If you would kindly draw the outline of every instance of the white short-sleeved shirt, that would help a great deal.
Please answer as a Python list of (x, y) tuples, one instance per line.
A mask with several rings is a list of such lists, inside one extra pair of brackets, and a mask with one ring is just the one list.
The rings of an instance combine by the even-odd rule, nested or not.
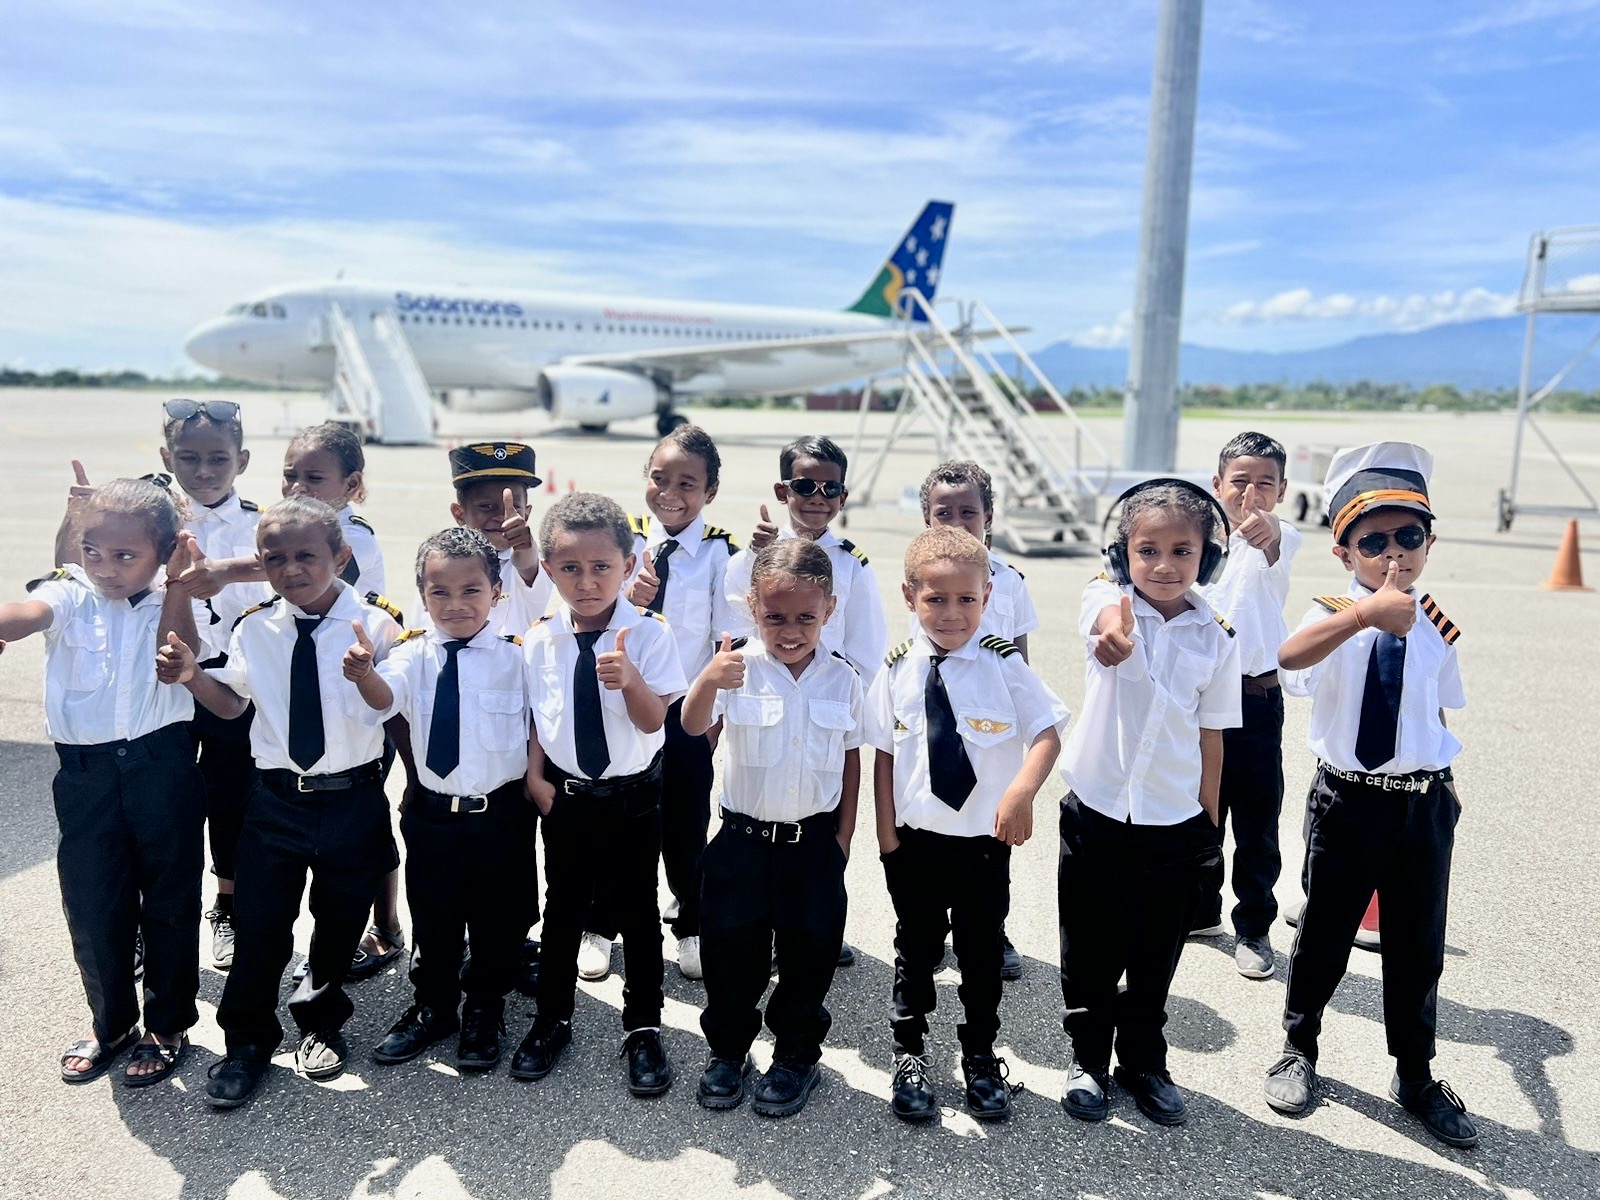
[(819, 650), (797, 679), (787, 666), (772, 659), (760, 642), (750, 642), (743, 651), (747, 675), (741, 689), (717, 693), (713, 715), (724, 720), (722, 742), (728, 749), (722, 777), (722, 806), (757, 820), (792, 822), (839, 807), (846, 752), (862, 745), (863, 690), (858, 673), (843, 657)]
[(304, 769), (288, 755), (291, 659), (298, 635), (295, 619), (312, 616), (281, 598), (244, 616), (233, 631), (226, 664), (209, 672), (215, 679), (243, 697), (255, 701), (256, 713), (251, 725), (251, 752), (259, 768), (287, 770), (306, 775), (336, 774), (379, 759), (383, 746), (383, 729), (372, 721), (372, 711), (343, 672), (343, 656), (355, 640), (352, 622), (361, 622), (373, 644), (375, 660), (382, 661), (401, 631), (392, 615), (361, 600), (349, 586), (338, 582), (339, 595), (314, 633), (325, 742), (324, 757)]
[[(1195, 590), (1187, 593), (1192, 608), (1167, 621), (1131, 587), (1097, 579), (1090, 582), (1083, 595), (1079, 627), (1086, 644), (1086, 692), (1082, 716), (1068, 740), (1061, 759), (1061, 775), (1083, 803), (1112, 818), (1142, 825), (1173, 825), (1204, 811), (1199, 802), (1201, 778), (1200, 730), (1238, 727), (1242, 723), (1238, 641)], [(1131, 657), (1113, 669), (1102, 665), (1093, 657), (1094, 625), (1102, 608), (1119, 603), (1122, 595), (1131, 595), (1136, 626)]]
[[(520, 637), (535, 623), (547, 614), (554, 594), (553, 583), (542, 567), (534, 583), (526, 584), (512, 559), (513, 550), (500, 551), (501, 573), (501, 597), (490, 610), (488, 627), (494, 634), (508, 634)], [(416, 597), (414, 610), (406, 612), (407, 624), (427, 632), (434, 628), (420, 591)]]
[[(260, 511), (258, 505), (241, 499), (235, 490), (212, 508), (191, 501), (191, 513), (184, 527), (192, 532), (207, 558), (217, 560), (254, 557), (258, 554), (257, 533)], [(234, 624), (245, 610), (265, 601), (273, 594), (265, 581), (230, 583), (208, 602), (215, 616), (213, 641), (221, 650), (225, 647)]]
[(896, 824), (954, 836), (992, 836), (1000, 801), (1021, 768), (1027, 751), (1039, 734), (1050, 727), (1062, 734), (1072, 714), (1007, 641), (976, 635), (945, 658), (940, 670), (976, 780), (974, 789), (958, 812), (933, 795), (929, 776), (925, 715), (925, 684), (933, 655), (943, 653), (921, 632), (890, 654), (887, 666), (872, 683), (866, 702), (865, 740), (879, 750), (892, 754)]
[(407, 720), (418, 781), (427, 789), (448, 795), (483, 795), (526, 774), (528, 754), (529, 708), (523, 653), (519, 637), (494, 631), (491, 623), (457, 652), (457, 676), (460, 700), (459, 763), (447, 777), (438, 776), (426, 767), (439, 675), (449, 657), (444, 637), (436, 631), (409, 631), (401, 636), (388, 656), (376, 668), (394, 694), (390, 708), (371, 716), (380, 722), (398, 714)]
[[(1449, 767), (1462, 746), (1442, 721), (1440, 709), (1464, 709), (1466, 699), (1454, 642), (1458, 632), (1426, 594), (1418, 599), (1417, 621), (1405, 639), (1403, 682), (1395, 757), (1388, 763), (1369, 769), (1356, 758), (1355, 749), (1369, 660), (1378, 631), (1370, 628), (1356, 633), (1319, 664), (1298, 671), (1282, 671), (1281, 678), (1287, 694), (1313, 697), (1309, 739), (1313, 753), (1333, 767), (1346, 771), (1403, 774)], [(1300, 630), (1330, 616), (1329, 608), (1314, 602), (1299, 626)], [(1372, 593), (1352, 579), (1346, 596), (1353, 601)]]
[(737, 549), (727, 531), (706, 524), (700, 515), (675, 535), (647, 516), (630, 516), (635, 532), (636, 567), (629, 584), (642, 570), (647, 561), (654, 561), (663, 543), (670, 539), (679, 543), (668, 561), (668, 580), (661, 610), (673, 633), (686, 679), (693, 680), (708, 665), (723, 632), (745, 633), (749, 617), (731, 612), (724, 589), (725, 574), (731, 557)]
[(1236, 631), (1242, 674), (1250, 677), (1276, 670), (1278, 650), (1288, 634), (1283, 610), (1289, 594), (1292, 561), (1302, 542), (1301, 532), (1287, 521), (1280, 523), (1281, 538), (1277, 563), (1269, 563), (1265, 551), (1251, 546), (1236, 529), (1229, 538), (1228, 553), (1220, 579), (1198, 591), (1215, 611), (1225, 617)]
[(374, 593), (382, 595), (387, 593), (384, 565), (375, 532), (366, 520), (357, 516), (347, 504), (338, 510), (341, 528), (346, 541), (352, 551), (351, 565), (342, 577), (344, 582), (349, 583), (361, 597)]
[[(839, 652), (856, 667), (865, 683), (869, 685), (880, 669), (887, 650), (887, 628), (876, 577), (865, 556), (851, 542), (838, 538), (828, 529), (815, 542), (828, 553), (833, 572), (833, 594), (837, 604), (833, 615), (823, 628), (822, 649)], [(748, 600), (755, 553), (745, 548), (731, 558), (726, 573), (725, 594), (731, 611), (737, 617), (734, 635), (755, 637), (756, 631)], [(787, 525), (779, 530), (779, 540), (797, 536)]]
[[(990, 596), (980, 624), (979, 634), (996, 636), (1013, 641), (1039, 627), (1040, 622), (1022, 574), (991, 552), (989, 556)], [(908, 633), (914, 637), (920, 627), (916, 613), (908, 612)]]
[[(533, 626), (524, 640), (523, 648), (535, 725), (545, 756), (565, 773), (581, 777), (573, 733), (573, 677), (579, 650), (569, 608), (562, 602), (555, 613)], [(619, 599), (608, 624), (593, 648), (596, 657), (615, 649), (616, 631), (627, 629), (625, 651), (651, 692), (666, 698), (669, 704), (683, 694), (687, 687), (673, 637), (664, 619)], [(664, 744), (664, 730), (644, 734), (630, 718), (622, 691), (599, 685), (604, 730), (611, 759), (602, 778), (632, 775), (647, 769)]]
[[(44, 699), (47, 732), (54, 742), (65, 745), (95, 745), (139, 738), (173, 723), (187, 721), (193, 717), (193, 701), (186, 688), (159, 684), (155, 672), (159, 629), (165, 594), (164, 569), (158, 571), (151, 590), (134, 605), (127, 599), (107, 599), (95, 590), (81, 567), (71, 563), (30, 587), (29, 599), (49, 605), (52, 623), (45, 631)], [(215, 648), (206, 630), (210, 615), (202, 603), (193, 604), (205, 656)]]

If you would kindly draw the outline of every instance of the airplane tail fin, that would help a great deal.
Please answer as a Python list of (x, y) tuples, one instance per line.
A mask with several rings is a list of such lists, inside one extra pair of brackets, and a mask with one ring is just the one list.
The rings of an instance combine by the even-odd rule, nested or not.
[(884, 317), (900, 314), (899, 296), (903, 288), (915, 288), (930, 302), (934, 297), (940, 276), (943, 255), (953, 214), (953, 202), (930, 201), (892, 251), (873, 280), (859, 298), (846, 311)]

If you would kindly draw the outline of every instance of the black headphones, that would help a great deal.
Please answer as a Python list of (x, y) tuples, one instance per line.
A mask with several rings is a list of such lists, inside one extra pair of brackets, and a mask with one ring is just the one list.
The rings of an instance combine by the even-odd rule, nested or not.
[[(1160, 486), (1176, 486), (1200, 496), (1215, 509), (1219, 517), (1223, 534), (1223, 542), (1208, 539), (1202, 553), (1200, 567), (1196, 582), (1197, 586), (1210, 585), (1220, 574), (1228, 553), (1226, 543), (1231, 533), (1231, 524), (1223, 507), (1211, 492), (1188, 480), (1174, 477), (1157, 477), (1138, 483), (1122, 493), (1107, 511), (1102, 528), (1102, 543), (1106, 540), (1113, 519), (1126, 501), (1144, 491)], [(1103, 551), (1105, 569), (1112, 582), (1124, 587), (1132, 582), (1128, 562), (1128, 546), (1125, 540), (1119, 539), (1106, 545)]]

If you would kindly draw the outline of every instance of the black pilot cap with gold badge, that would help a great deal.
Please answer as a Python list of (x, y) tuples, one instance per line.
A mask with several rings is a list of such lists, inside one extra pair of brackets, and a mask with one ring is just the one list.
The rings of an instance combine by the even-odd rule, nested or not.
[(531, 446), (515, 442), (488, 442), (462, 445), (449, 451), (452, 484), (458, 488), (482, 480), (502, 480), (536, 486), (543, 482), (535, 473), (535, 452)]
[(1399, 442), (1381, 442), (1338, 451), (1330, 462), (1325, 483), (1329, 522), (1336, 541), (1341, 544), (1352, 525), (1363, 514), (1381, 508), (1402, 508), (1433, 516), (1428, 491), (1428, 481), (1433, 469), (1432, 455), (1420, 446)]

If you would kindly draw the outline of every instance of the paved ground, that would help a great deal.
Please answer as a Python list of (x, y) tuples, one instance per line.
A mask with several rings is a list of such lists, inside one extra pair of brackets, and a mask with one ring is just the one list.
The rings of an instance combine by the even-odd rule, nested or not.
[[(1530, 520), (1508, 536), (1492, 531), (1493, 496), (1509, 467), (1509, 418), (1424, 416), (1305, 419), (1254, 413), (1244, 418), (1185, 420), (1181, 457), (1198, 466), (1247, 422), (1292, 443), (1414, 437), (1438, 453), (1439, 542), (1426, 584), (1460, 626), (1471, 707), (1460, 716), (1462, 799), (1437, 1064), (1478, 1115), (1483, 1145), (1469, 1153), (1441, 1149), (1387, 1098), (1378, 959), (1358, 952), (1330, 1013), (1325, 1041), (1326, 1103), (1300, 1121), (1274, 1116), (1260, 1098), (1260, 1078), (1279, 1048), (1282, 983), (1241, 980), (1226, 942), (1192, 943), (1182, 959), (1171, 1006), (1172, 1071), (1192, 1104), (1187, 1128), (1163, 1131), (1120, 1102), (1112, 1123), (1089, 1128), (1066, 1119), (1057, 1104), (1067, 1059), (1056, 978), (1054, 796), (1041, 796), (1035, 839), (1016, 856), (1012, 935), (1028, 961), (1024, 979), (1007, 987), (1002, 1048), (1026, 1089), (1009, 1124), (982, 1129), (952, 1107), (933, 1128), (903, 1128), (887, 1113), (891, 914), (867, 830), (850, 869), (850, 935), (862, 959), (836, 980), (824, 1085), (802, 1117), (782, 1123), (699, 1110), (692, 1089), (705, 1054), (697, 1023), (700, 988), (669, 970), (668, 1043), (681, 1077), (662, 1101), (632, 1101), (617, 1063), (620, 981), (582, 987), (573, 1049), (550, 1079), (534, 1085), (456, 1075), (447, 1053), (397, 1068), (376, 1068), (360, 1053), (346, 1078), (317, 1087), (280, 1068), (248, 1109), (217, 1116), (196, 1095), (222, 1042), (213, 1017), (223, 977), (204, 971), (195, 1052), (173, 1084), (139, 1094), (104, 1081), (72, 1090), (56, 1082), (56, 1055), (84, 1029), (84, 1008), (59, 909), (48, 786), (54, 758), (41, 730), (38, 640), (13, 645), (0, 664), (0, 1195), (39, 1197), (471, 1197), (671, 1194), (836, 1196), (1013, 1194), (1115, 1197), (1593, 1197), (1600, 1193), (1600, 955), (1587, 911), (1600, 902), (1592, 783), (1600, 764), (1592, 731), (1600, 600), (1541, 591), (1561, 529)], [(0, 467), (12, 497), (0, 542), (0, 596), (13, 599), (44, 568), (75, 455), (97, 480), (156, 467), (158, 397), (147, 394), (0, 391)], [(369, 515), (399, 581), (418, 541), (444, 522), (449, 499), (442, 450), (378, 448), (371, 453)], [(853, 417), (706, 411), (727, 460), (713, 519), (743, 534), (775, 475), (776, 447), (801, 428), (853, 437)], [(453, 417), (449, 433), (532, 435), (548, 475), (638, 504), (648, 428), (598, 438), (543, 432), (539, 417)], [(1044, 676), (1074, 708), (1082, 697), (1082, 651), (1070, 633), (1086, 561), (1023, 563), (1047, 627), (1032, 640)], [(255, 465), (242, 481), (245, 495), (271, 501), (283, 444), (273, 427), (318, 419), (317, 403), (250, 396), (244, 399)], [(853, 512), (849, 530), (877, 562), (889, 601), (899, 554), (918, 520), (890, 504)], [(1286, 740), (1290, 795), (1281, 828), (1287, 863), (1300, 859), (1300, 798), (1310, 774), (1303, 705), (1291, 704)], [(354, 1046), (373, 1043), (408, 1001), (403, 977), (393, 974), (355, 987)], [(954, 973), (942, 975), (933, 1049), (946, 1105), (958, 1105)], [(1290, 608), (1344, 584), (1321, 531), (1310, 529)], [(922, 478), (935, 449), (921, 433), (900, 441), (886, 468), (887, 494)], [(1551, 422), (1562, 449), (1600, 480), (1600, 422)], [(1564, 494), (1545, 461), (1533, 458), (1532, 485), (1554, 501)], [(1292, 865), (1278, 895), (1298, 897)], [(1119, 426), (1096, 425), (1118, 447)], [(516, 1003), (514, 1038), (529, 1006)]]

